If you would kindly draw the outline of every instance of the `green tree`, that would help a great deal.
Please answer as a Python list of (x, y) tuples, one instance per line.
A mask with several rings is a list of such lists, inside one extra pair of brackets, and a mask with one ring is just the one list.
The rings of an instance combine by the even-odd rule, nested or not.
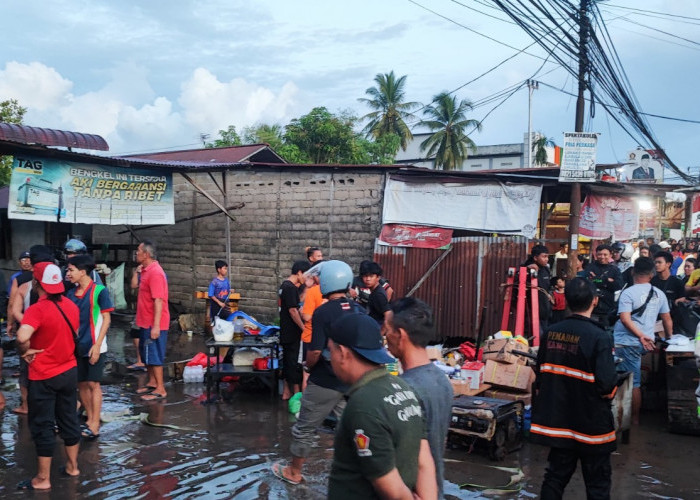
[(292, 120), (285, 128), (284, 139), (285, 144), (297, 147), (304, 161), (318, 164), (331, 163), (364, 163), (368, 158), (367, 152), (363, 145), (361, 138), (353, 129), (357, 119), (348, 113), (343, 113), (336, 115), (330, 112), (324, 107), (315, 107), (308, 114)]
[(415, 102), (404, 102), (405, 92), (406, 75), (396, 78), (393, 71), (386, 74), (377, 74), (374, 79), (377, 85), (369, 88), (364, 92), (371, 98), (360, 98), (359, 101), (364, 103), (374, 111), (363, 116), (361, 120), (369, 120), (363, 131), (367, 138), (378, 140), (388, 135), (395, 135), (400, 139), (393, 156), (397, 153), (399, 145), (405, 152), (408, 142), (414, 137), (405, 121), (415, 117), (410, 113), (421, 105)]
[(255, 126), (251, 126), (243, 128), (243, 143), (248, 144), (267, 143), (272, 149), (276, 151), (282, 148), (284, 141), (283, 135), (284, 131), (283, 126), (276, 124), (271, 125), (266, 124), (262, 124)]
[(205, 143), (205, 148), (225, 147), (242, 145), (241, 139), (236, 130), (235, 126), (231, 125), (225, 130), (219, 130), (219, 134), (220, 138), (216, 139), (212, 142)]
[(548, 161), (548, 157), (546, 148), (555, 146), (554, 140), (543, 135), (538, 132), (536, 139), (532, 143), (532, 150), (535, 154), (534, 159), (534, 163), (541, 166), (546, 165)]
[(431, 104), (426, 107), (423, 113), (428, 119), (421, 121), (420, 125), (428, 127), (432, 131), (432, 135), (422, 142), (420, 146), (421, 151), (427, 150), (426, 158), (434, 158), (434, 165), (436, 169), (451, 170), (459, 169), (468, 155), (468, 150), (476, 151), (476, 144), (467, 136), (467, 129), (471, 128), (481, 131), (481, 123), (477, 120), (467, 118), (467, 112), (473, 109), (472, 103), (467, 100), (462, 100), (458, 103), (455, 97), (445, 91), (435, 96)]
[[(0, 122), (18, 124), (22, 124), (27, 108), (20, 106), (17, 100), (13, 99), (11, 99), (0, 102)], [(10, 182), (13, 158), (12, 156), (2, 156), (0, 159), (0, 186), (7, 186)]]

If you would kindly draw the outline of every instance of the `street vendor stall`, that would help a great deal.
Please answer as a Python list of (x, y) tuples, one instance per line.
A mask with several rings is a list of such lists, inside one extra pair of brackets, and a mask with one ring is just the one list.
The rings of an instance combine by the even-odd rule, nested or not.
[(674, 433), (700, 435), (700, 418), (698, 418), (698, 404), (696, 399), (695, 392), (698, 386), (699, 374), (694, 352), (695, 346), (694, 342), (691, 338), (687, 344), (679, 345), (670, 345), (666, 350), (666, 365), (667, 401), (669, 430)]

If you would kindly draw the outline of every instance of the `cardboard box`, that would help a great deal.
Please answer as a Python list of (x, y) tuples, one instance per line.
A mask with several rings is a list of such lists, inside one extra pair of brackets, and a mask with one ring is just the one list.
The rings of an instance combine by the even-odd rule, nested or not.
[(534, 371), (530, 367), (519, 364), (503, 363), (491, 360), (488, 360), (485, 367), (484, 382), (497, 386), (508, 388), (524, 392), (530, 392), (531, 386), (535, 379)]
[(425, 348), (427, 352), (430, 360), (441, 360), (442, 358), (442, 351), (440, 347), (436, 346), (429, 346)]
[(480, 385), (484, 383), (484, 370), (485, 364), (478, 361), (475, 361), (464, 363), (461, 369), (461, 378), (467, 380), (471, 389), (478, 389)]
[(507, 363), (511, 363), (523, 365), (527, 364), (527, 357), (512, 353), (518, 351), (528, 353), (528, 348), (523, 344), (511, 338), (495, 339), (485, 341), (483, 345), (483, 361), (493, 360)]
[(452, 385), (454, 396), (464, 395), (469, 396), (474, 396), (482, 393), (492, 387), (490, 384), (483, 383), (476, 389), (472, 389), (469, 385), (469, 381), (464, 379), (449, 379)]
[(492, 388), (484, 392), (482, 395), (486, 397), (505, 400), (512, 401), (522, 401), (525, 406), (528, 406), (532, 404), (532, 397), (530, 393), (519, 393), (507, 391), (503, 389), (496, 389)]

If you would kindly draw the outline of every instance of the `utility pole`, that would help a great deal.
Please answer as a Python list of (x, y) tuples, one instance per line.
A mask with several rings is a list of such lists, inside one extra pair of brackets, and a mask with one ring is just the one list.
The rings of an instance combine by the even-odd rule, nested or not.
[[(587, 47), (590, 29), (590, 22), (588, 16), (588, 12), (590, 0), (581, 0), (579, 11), (579, 22), (578, 81), (578, 94), (576, 106), (575, 132), (583, 132), (585, 105), (585, 99), (584, 94), (587, 87), (586, 80), (589, 62), (587, 52)], [(569, 276), (574, 278), (578, 256), (578, 244), (581, 198), (581, 185), (578, 181), (571, 185), (569, 230), (570, 234), (570, 251), (568, 260)]]
[(527, 168), (532, 168), (532, 151), (533, 147), (532, 140), (532, 101), (533, 91), (539, 89), (539, 82), (532, 80), (527, 80), (527, 84), (529, 91), (528, 114), (528, 135), (527, 146), (528, 150), (527, 155)]

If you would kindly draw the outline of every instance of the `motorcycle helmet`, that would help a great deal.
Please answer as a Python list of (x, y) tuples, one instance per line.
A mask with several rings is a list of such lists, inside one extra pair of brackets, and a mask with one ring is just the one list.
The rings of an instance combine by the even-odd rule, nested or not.
[(81, 241), (76, 239), (70, 239), (65, 243), (64, 248), (64, 253), (69, 254), (69, 253), (74, 254), (87, 254), (87, 248), (85, 244)]
[(322, 263), (318, 272), (321, 295), (326, 296), (332, 293), (339, 292), (346, 292), (350, 287), (353, 280), (353, 272), (349, 265), (344, 262), (336, 260), (331, 260)]

